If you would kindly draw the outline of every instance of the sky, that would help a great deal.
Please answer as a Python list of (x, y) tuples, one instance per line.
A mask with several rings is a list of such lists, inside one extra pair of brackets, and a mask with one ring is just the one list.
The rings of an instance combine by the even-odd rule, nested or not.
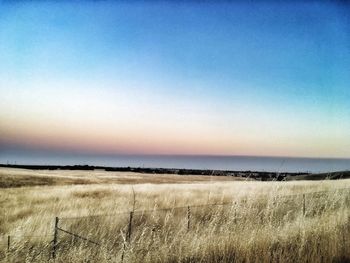
[(350, 7), (345, 2), (309, 1), (236, 1), (7, 1), (2, 1), (0, 5), (0, 152), (13, 151), (29, 153), (40, 150), (63, 153), (120, 154), (177, 154), (283, 156), (350, 158)]

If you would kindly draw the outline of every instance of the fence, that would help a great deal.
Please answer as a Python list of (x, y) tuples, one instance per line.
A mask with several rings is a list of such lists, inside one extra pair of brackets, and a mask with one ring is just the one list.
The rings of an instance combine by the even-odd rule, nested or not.
[[(39, 249), (37, 253), (48, 253), (49, 258), (56, 258), (58, 251), (60, 250), (64, 251), (73, 244), (79, 242), (98, 247), (107, 245), (104, 240), (114, 240), (109, 246), (123, 251), (121, 260), (123, 261), (125, 246), (134, 240), (139, 240), (142, 236), (159, 234), (168, 236), (191, 231), (192, 229), (206, 227), (208, 223), (212, 223), (211, 227), (213, 227), (213, 219), (217, 226), (230, 223), (237, 225), (238, 220), (251, 220), (255, 217), (257, 224), (264, 223), (266, 219), (273, 223), (274, 214), (280, 213), (285, 213), (288, 218), (285, 220), (290, 220), (301, 214), (305, 217), (322, 213), (326, 209), (325, 202), (307, 202), (313, 198), (323, 199), (329, 197), (331, 193), (349, 192), (350, 188), (331, 191), (312, 192), (300, 194), (273, 196), (273, 200), (268, 200), (268, 196), (261, 196), (260, 202), (249, 203), (248, 199), (244, 198), (237, 202), (188, 206), (167, 208), (155, 208), (151, 210), (139, 210), (122, 213), (118, 213), (80, 217), (55, 217), (54, 222), (53, 234), (40, 236), (27, 236), (29, 240), (36, 237), (43, 238), (47, 240), (46, 244)], [(15, 240), (17, 236), (8, 235), (3, 238), (5, 246), (6, 252), (10, 254), (17, 244)], [(268, 206), (273, 206), (277, 204), (276, 200), (279, 200), (280, 206), (276, 206), (269, 210), (271, 214), (266, 214)], [(350, 203), (349, 196), (346, 194), (345, 202)], [(136, 229), (142, 229), (141, 233), (134, 230)]]

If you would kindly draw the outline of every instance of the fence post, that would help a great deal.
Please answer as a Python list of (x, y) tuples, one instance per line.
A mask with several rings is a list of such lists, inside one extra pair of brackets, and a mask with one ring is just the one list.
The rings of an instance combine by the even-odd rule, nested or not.
[(57, 217), (55, 217), (54, 234), (53, 244), (52, 257), (53, 258), (55, 259), (56, 257), (56, 250), (58, 243), (58, 228), (59, 218)]
[(191, 215), (191, 210), (189, 205), (187, 208), (187, 231), (191, 230), (190, 229), (190, 225)]
[(7, 250), (9, 253), (10, 249), (10, 235), (8, 235), (7, 242)]
[(303, 216), (305, 216), (306, 212), (306, 201), (305, 194), (303, 194)]
[(127, 241), (130, 242), (132, 230), (132, 224), (133, 216), (134, 212), (132, 210), (130, 213), (129, 219), (128, 232)]

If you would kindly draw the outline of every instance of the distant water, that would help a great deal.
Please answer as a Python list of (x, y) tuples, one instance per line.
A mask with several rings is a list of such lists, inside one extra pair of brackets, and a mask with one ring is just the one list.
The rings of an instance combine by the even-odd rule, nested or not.
[(129, 167), (162, 168), (176, 168), (199, 169), (219, 170), (254, 171), (289, 172), (327, 172), (345, 170), (350, 170), (350, 159), (327, 159), (305, 158), (264, 157), (230, 156), (170, 156), (148, 155), (119, 155), (99, 156), (87, 155), (31, 153), (32, 154), (6, 153), (2, 152), (0, 155), (0, 163), (34, 164), (57, 165), (73, 165), (77, 164), (84, 165), (94, 165), (118, 167)]

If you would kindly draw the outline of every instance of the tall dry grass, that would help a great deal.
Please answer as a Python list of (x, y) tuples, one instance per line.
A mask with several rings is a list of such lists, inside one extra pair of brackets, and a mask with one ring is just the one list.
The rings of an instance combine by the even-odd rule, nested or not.
[[(0, 217), (0, 230), (3, 235), (0, 255), (2, 260), (9, 262), (37, 262), (48, 261), (52, 246), (54, 216), (60, 217), (59, 226), (63, 229), (76, 233), (99, 243), (99, 246), (74, 238), (60, 231), (56, 262), (122, 262), (162, 262), (345, 262), (350, 259), (349, 191), (336, 190), (350, 187), (350, 179), (341, 181), (297, 182), (203, 182), (175, 184), (144, 184), (132, 185), (108, 184), (40, 186), (2, 189), (0, 197), (1, 212)], [(131, 239), (127, 240), (129, 213), (134, 210)], [(306, 215), (303, 214), (303, 193), (309, 193), (327, 190), (326, 194), (306, 194)], [(6, 251), (6, 234), (13, 236), (11, 251)], [(190, 228), (188, 229), (188, 206), (190, 206)], [(200, 206), (204, 204), (223, 204), (227, 205)]]

